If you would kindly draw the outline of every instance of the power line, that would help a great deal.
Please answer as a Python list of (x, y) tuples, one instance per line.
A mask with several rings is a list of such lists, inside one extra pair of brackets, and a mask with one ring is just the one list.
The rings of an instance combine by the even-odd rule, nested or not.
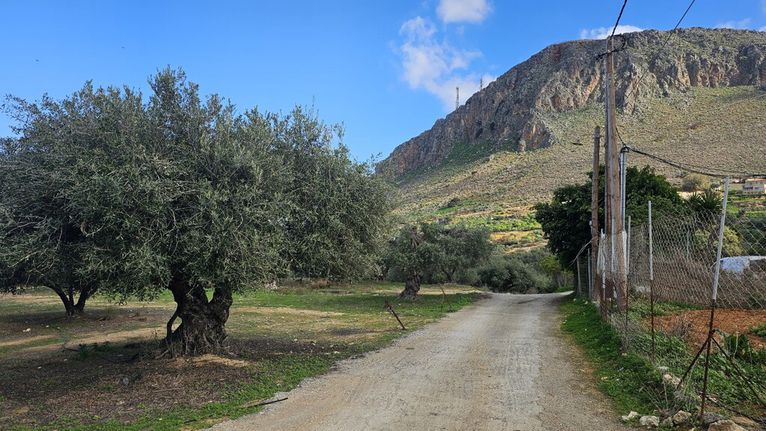
[[(695, 4), (696, 0), (692, 0), (672, 30), (668, 31), (667, 32), (665, 39), (662, 44), (658, 49), (658, 51), (665, 46), (668, 42), (674, 31), (677, 30), (687, 15), (694, 4)], [(632, 95), (635, 89), (638, 88), (641, 82), (649, 71), (649, 67), (641, 74), (636, 82), (635, 86), (632, 87), (627, 94), (623, 99), (625, 101), (629, 100), (630, 95)]]
[(615, 24), (610, 37), (614, 37), (616, 31), (622, 16), (628, 0), (624, 0), (624, 1), (621, 8), (619, 13)]
[(644, 156), (660, 162), (683, 170), (708, 176), (721, 178), (729, 176), (744, 177), (766, 177), (766, 173), (752, 173), (723, 169), (716, 169), (704, 168), (684, 163), (674, 161), (655, 154), (650, 153), (628, 145), (623, 143), (623, 147), (628, 149), (630, 151)]

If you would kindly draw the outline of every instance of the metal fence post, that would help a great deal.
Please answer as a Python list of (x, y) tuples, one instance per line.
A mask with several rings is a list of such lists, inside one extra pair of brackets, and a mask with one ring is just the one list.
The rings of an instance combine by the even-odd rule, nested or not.
[(708, 334), (704, 370), (703, 388), (701, 402), (700, 415), (704, 414), (707, 395), (709, 364), (712, 340), (714, 335), (714, 322), (721, 265), (721, 259), (724, 236), (728, 196), (729, 190), (729, 177), (724, 177), (724, 191), (721, 214), (716, 255), (716, 260), (711, 299), (711, 309)]
[(590, 255), (591, 251), (589, 249), (588, 252), (588, 299), (593, 300), (593, 271), (592, 264), (590, 259)]
[(652, 344), (651, 347), (652, 362), (656, 361), (656, 343), (655, 322), (655, 318), (654, 301), (655, 303), (654, 290), (653, 253), (653, 236), (652, 213), (652, 202), (648, 200), (648, 221), (649, 261), (649, 278), (650, 300), (651, 331)]

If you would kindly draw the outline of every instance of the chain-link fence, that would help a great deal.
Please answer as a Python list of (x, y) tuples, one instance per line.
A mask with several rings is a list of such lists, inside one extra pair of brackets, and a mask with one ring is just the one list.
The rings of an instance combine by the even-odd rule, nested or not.
[[(713, 193), (693, 197), (695, 205), (653, 208), (648, 204), (643, 214), (634, 214), (640, 223), (626, 220), (626, 254), (627, 284), (624, 291), (616, 287), (612, 299), (592, 293), (594, 276), (588, 270), (606, 271), (604, 261), (588, 268), (588, 249), (581, 253), (576, 264), (581, 280), (580, 294), (605, 302), (608, 320), (622, 338), (625, 353), (639, 355), (651, 361), (659, 372), (663, 389), (654, 393), (659, 408), (667, 410), (706, 408), (748, 417), (766, 423), (766, 276), (766, 197), (750, 196), (734, 193), (724, 202)], [(609, 238), (602, 236), (599, 245), (602, 250), (610, 250)]]

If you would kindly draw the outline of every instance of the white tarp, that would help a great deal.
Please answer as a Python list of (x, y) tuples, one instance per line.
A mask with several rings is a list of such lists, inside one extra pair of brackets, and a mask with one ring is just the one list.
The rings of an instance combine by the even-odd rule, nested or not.
[(766, 256), (735, 256), (731, 257), (727, 257), (721, 258), (721, 270), (730, 273), (741, 275), (748, 269), (750, 268), (751, 263), (764, 260), (766, 262)]

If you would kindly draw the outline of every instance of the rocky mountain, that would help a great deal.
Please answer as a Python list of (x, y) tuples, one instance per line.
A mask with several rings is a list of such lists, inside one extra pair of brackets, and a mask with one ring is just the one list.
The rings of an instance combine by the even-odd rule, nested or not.
[[(521, 153), (547, 148), (572, 138), (568, 120), (561, 121), (563, 114), (585, 112), (603, 103), (603, 61), (599, 55), (605, 51), (605, 42), (601, 40), (580, 40), (549, 46), (511, 69), (444, 118), (437, 120), (433, 127), (397, 147), (388, 158), (379, 163), (377, 171), (393, 179), (411, 178), (444, 165), (454, 158), (474, 160), (498, 151)], [(668, 32), (650, 30), (622, 35), (615, 42), (615, 59), (617, 102), (621, 116), (640, 118), (653, 115), (649, 111), (655, 102), (694, 93), (694, 89), (748, 86), (753, 88), (766, 87), (766, 32), (720, 29), (691, 28)], [(596, 114), (589, 117), (598, 123)], [(655, 118), (662, 124), (665, 119)]]

